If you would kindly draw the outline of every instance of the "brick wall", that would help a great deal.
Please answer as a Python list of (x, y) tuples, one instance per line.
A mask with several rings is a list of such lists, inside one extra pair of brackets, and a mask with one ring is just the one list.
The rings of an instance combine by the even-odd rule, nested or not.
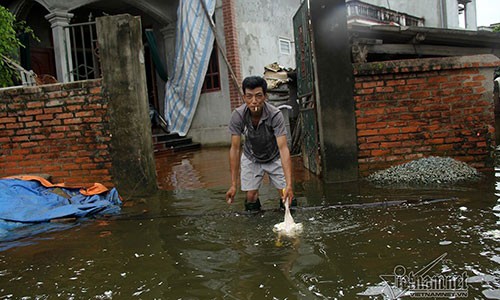
[(112, 186), (110, 148), (110, 140), (108, 108), (108, 99), (101, 94), (101, 80), (92, 80), (63, 84), (58, 84), (21, 88), (17, 87), (0, 90), (0, 177), (30, 173), (43, 173), (52, 175), (52, 181), (86, 185), (95, 182), (100, 182), (107, 186)]
[(423, 157), (432, 156), (449, 156), (481, 169), (492, 167), (490, 155), (495, 143), (493, 91), (493, 68), (499, 65), (499, 59), (491, 55), (480, 55), (467, 57), (405, 60), (359, 64), (354, 64), (355, 82), (355, 98), (357, 125), (359, 170), (361, 175), (365, 176), (377, 170)]
[[(236, 24), (235, 5), (234, 0), (223, 0), (223, 10), (224, 28), (226, 52), (227, 58), (235, 74), (238, 85), (241, 83), (241, 66), (239, 54), (238, 40)], [(229, 81), (231, 109), (232, 110), (242, 104), (242, 100), (238, 88), (233, 80), (229, 71), (228, 79)]]

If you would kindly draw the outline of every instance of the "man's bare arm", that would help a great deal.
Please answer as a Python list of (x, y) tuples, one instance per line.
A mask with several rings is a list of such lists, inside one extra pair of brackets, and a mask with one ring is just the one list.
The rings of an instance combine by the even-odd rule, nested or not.
[(231, 135), (231, 145), (229, 153), (229, 158), (231, 178), (231, 186), (226, 194), (226, 200), (229, 204), (233, 202), (236, 193), (237, 187), (240, 160), (241, 142), (241, 136), (237, 135)]
[(286, 186), (284, 194), (284, 199), (288, 199), (290, 204), (294, 197), (292, 183), (292, 165), (291, 158), (289, 150), (287, 143), (286, 135), (277, 137), (277, 142), (280, 154), (281, 161), (285, 177), (286, 182)]

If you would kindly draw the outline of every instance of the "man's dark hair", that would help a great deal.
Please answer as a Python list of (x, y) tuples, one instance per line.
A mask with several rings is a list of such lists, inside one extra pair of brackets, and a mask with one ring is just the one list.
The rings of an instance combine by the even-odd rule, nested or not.
[(246, 93), (246, 89), (254, 89), (260, 87), (262, 87), (262, 89), (265, 95), (267, 92), (267, 83), (264, 78), (263, 78), (259, 76), (249, 76), (244, 79), (242, 83), (242, 90), (244, 95)]

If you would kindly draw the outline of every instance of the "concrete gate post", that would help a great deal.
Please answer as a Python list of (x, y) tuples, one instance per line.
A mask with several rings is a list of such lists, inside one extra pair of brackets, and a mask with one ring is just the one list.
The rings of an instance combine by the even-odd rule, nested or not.
[(357, 144), (355, 109), (353, 94), (354, 82), (353, 69), (350, 57), (350, 47), (348, 37), (345, 0), (310, 0), (310, 14), (312, 29), (314, 53), (316, 100), (322, 164), (322, 175), (325, 182), (336, 182), (355, 181), (358, 177)]
[(45, 16), (45, 17), (51, 24), (54, 48), (56, 70), (57, 74), (57, 79), (62, 82), (70, 82), (74, 80), (73, 75), (69, 72), (73, 69), (71, 53), (71, 47), (69, 31), (64, 28), (68, 26), (73, 14), (66, 11), (61, 11), (57, 10)]
[(141, 195), (153, 193), (157, 189), (156, 172), (153, 151), (151, 126), (147, 93), (147, 87), (142, 39), (141, 18), (126, 15), (119, 15), (96, 18), (100, 58), (103, 77), (103, 91), (109, 98), (110, 129), (112, 134), (111, 145), (112, 169), (111, 171), (115, 185), (121, 194), (128, 195)]

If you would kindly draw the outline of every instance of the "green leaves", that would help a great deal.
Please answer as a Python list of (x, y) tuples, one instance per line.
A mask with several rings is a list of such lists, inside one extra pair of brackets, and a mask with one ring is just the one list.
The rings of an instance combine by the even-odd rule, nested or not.
[[(16, 33), (16, 29), (22, 32), (32, 33), (31, 29), (27, 28), (24, 22), (16, 22), (15, 16), (4, 7), (0, 5), (0, 54), (5, 56), (13, 60), (17, 61), (18, 52), (19, 48), (23, 46), (17, 37)], [(18, 75), (16, 71), (11, 69), (1, 58), (0, 61), (0, 87), (4, 87), (13, 85), (13, 77)]]

